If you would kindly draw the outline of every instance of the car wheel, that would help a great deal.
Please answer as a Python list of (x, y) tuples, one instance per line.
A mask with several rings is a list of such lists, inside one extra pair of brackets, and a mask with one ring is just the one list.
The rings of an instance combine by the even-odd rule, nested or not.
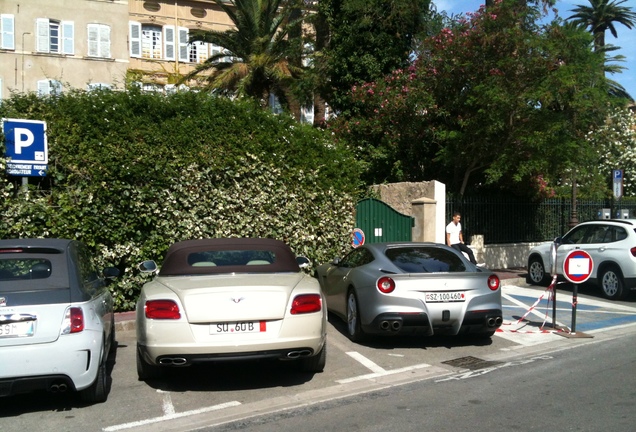
[(363, 340), (364, 334), (361, 328), (359, 310), (357, 298), (353, 290), (350, 290), (347, 297), (347, 329), (350, 340), (357, 342)]
[(326, 360), (327, 346), (326, 341), (325, 343), (320, 351), (317, 355), (311, 357), (300, 359), (300, 370), (304, 372), (317, 373), (323, 372), (326, 364)]
[(542, 259), (539, 257), (533, 257), (529, 259), (528, 268), (528, 281), (532, 284), (540, 285), (545, 283), (546, 278), (546, 274), (544, 265)]
[(138, 378), (140, 381), (144, 381), (155, 378), (161, 375), (160, 367), (154, 365), (148, 364), (143, 358), (139, 345), (137, 345), (136, 362)]
[(603, 271), (600, 277), (600, 284), (605, 297), (612, 300), (622, 299), (625, 294), (624, 285), (620, 271), (615, 267), (611, 266), (603, 270)]
[(90, 403), (101, 403), (107, 401), (108, 391), (106, 360), (104, 359), (98, 368), (96, 379), (88, 388), (80, 391), (80, 396), (83, 401)]

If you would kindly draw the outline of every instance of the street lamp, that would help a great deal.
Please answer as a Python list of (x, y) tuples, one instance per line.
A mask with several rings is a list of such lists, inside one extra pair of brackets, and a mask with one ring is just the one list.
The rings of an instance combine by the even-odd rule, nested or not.
[(24, 93), (24, 88), (25, 72), (25, 68), (24, 53), (25, 55), (24, 36), (26, 35), (30, 35), (33, 33), (29, 32), (23, 32), (22, 35), (22, 43), (21, 47), (22, 51), (21, 57), (22, 67), (21, 75), (22, 83), (22, 93)]

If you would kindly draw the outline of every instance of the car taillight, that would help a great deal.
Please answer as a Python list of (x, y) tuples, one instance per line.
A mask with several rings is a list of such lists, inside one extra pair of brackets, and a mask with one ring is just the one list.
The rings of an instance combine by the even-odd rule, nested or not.
[(377, 282), (376, 285), (379, 291), (386, 294), (389, 293), (393, 292), (395, 289), (395, 282), (392, 278), (388, 277), (380, 277)]
[(78, 333), (84, 331), (84, 322), (83, 309), (76, 307), (71, 307), (66, 310), (65, 316), (62, 325), (61, 330), (61, 334), (65, 334)]
[(146, 318), (151, 319), (180, 319), (181, 317), (180, 311), (178, 305), (172, 300), (151, 300), (145, 302), (145, 314)]
[(295, 315), (296, 314), (301, 314), (317, 312), (322, 309), (322, 300), (320, 294), (303, 294), (295, 297), (292, 303), (290, 313)]
[(636, 247), (632, 247), (630, 250), (630, 252), (632, 255), (632, 256), (636, 257)]
[(488, 279), (488, 288), (489, 286), (490, 290), (495, 291), (499, 288), (500, 284), (500, 280), (499, 280), (498, 276), (494, 275), (490, 275)]

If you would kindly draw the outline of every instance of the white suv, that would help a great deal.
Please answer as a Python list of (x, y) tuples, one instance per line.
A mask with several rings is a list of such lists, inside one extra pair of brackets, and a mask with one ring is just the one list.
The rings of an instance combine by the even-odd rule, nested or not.
[[(636, 289), (636, 219), (619, 219), (615, 220), (598, 220), (581, 223), (573, 228), (564, 236), (555, 240), (558, 245), (557, 254), (556, 272), (559, 276), (563, 276), (563, 260), (570, 250), (581, 249), (589, 253), (592, 258), (593, 266), (590, 281), (600, 286), (605, 297), (614, 300), (625, 298), (631, 290)], [(535, 284), (545, 283), (552, 268), (551, 246), (552, 242), (547, 242), (536, 247), (531, 250), (528, 257), (528, 282)]]

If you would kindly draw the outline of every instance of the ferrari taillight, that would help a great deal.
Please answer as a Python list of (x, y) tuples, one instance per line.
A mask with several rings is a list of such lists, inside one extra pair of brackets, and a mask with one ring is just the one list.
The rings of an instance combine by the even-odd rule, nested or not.
[(495, 291), (499, 288), (500, 284), (500, 280), (499, 280), (498, 276), (494, 275), (490, 275), (488, 279), (488, 288), (489, 286), (490, 290)]
[(61, 330), (61, 334), (65, 334), (78, 333), (84, 331), (84, 322), (83, 309), (76, 307), (71, 307), (66, 310), (64, 319), (62, 325)]
[(636, 257), (636, 247), (632, 247), (631, 249), (630, 247), (630, 252), (632, 255), (632, 256)]
[(295, 297), (292, 303), (290, 313), (295, 315), (298, 314), (303, 314), (317, 312), (321, 311), (322, 307), (322, 300), (320, 294), (303, 294)]
[(393, 292), (395, 289), (395, 282), (392, 278), (388, 277), (385, 276), (378, 279), (376, 285), (379, 291), (386, 294)]
[(181, 317), (180, 311), (178, 305), (172, 300), (150, 300), (145, 302), (145, 314), (146, 318), (151, 319), (180, 319)]

